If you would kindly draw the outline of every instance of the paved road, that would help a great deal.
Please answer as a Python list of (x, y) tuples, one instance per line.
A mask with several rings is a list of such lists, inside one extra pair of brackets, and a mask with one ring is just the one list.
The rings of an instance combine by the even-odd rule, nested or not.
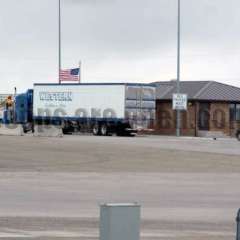
[(44, 138), (22, 137), (0, 137), (0, 148), (1, 152), (0, 163), (0, 172), (18, 171), (16, 172), (31, 171), (74, 172), (130, 172), (195, 172), (220, 172), (225, 173), (240, 172), (240, 143), (234, 139), (221, 140), (217, 141), (202, 139), (155, 137), (122, 138), (112, 137), (103, 137), (79, 136), (60, 138)]
[(107, 138), (84, 136), (75, 136), (59, 139), (22, 137), (0, 137), (0, 232), (0, 239), (24, 239), (28, 238), (53, 240), (72, 239), (94, 240), (98, 239), (98, 228), (99, 204), (106, 202), (140, 202), (142, 206), (142, 240), (148, 240), (171, 240), (234, 239), (236, 210), (240, 207), (240, 190), (239, 186), (240, 154), (239, 149), (240, 143), (234, 140), (223, 140), (215, 141), (202, 139), (150, 137), (128, 138)]

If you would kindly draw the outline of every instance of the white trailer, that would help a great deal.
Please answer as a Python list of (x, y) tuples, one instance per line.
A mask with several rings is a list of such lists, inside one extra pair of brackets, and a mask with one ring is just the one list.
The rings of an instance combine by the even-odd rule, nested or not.
[(61, 125), (65, 132), (80, 130), (87, 127), (91, 129), (94, 135), (110, 135), (114, 133), (121, 135), (131, 134), (139, 130), (152, 128), (155, 117), (155, 86), (147, 84), (133, 84), (104, 83), (100, 84), (34, 84), (33, 111), (33, 119), (36, 124), (48, 124)]

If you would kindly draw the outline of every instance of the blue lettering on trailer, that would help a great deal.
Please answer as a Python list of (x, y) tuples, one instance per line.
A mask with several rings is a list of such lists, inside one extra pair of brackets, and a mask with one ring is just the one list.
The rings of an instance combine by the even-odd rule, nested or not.
[(65, 101), (69, 102), (73, 101), (73, 96), (72, 92), (40, 92), (39, 95), (40, 100), (43, 101), (51, 102), (55, 101), (60, 102), (67, 102)]

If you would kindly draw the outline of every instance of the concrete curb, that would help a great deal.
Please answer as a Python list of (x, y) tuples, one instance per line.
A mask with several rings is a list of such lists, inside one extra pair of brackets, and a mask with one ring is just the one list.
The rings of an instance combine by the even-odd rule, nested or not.
[(0, 124), (0, 135), (5, 136), (3, 135), (8, 136), (23, 136), (24, 134), (22, 125), (18, 124)]
[(34, 128), (34, 132), (33, 136), (38, 137), (63, 137), (63, 132), (61, 126), (49, 125), (35, 125)]

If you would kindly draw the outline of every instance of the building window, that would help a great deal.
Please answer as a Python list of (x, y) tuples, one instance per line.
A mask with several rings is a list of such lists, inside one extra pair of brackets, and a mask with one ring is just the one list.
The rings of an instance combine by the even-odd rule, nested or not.
[(240, 104), (236, 104), (236, 120), (239, 121), (240, 121)]
[(240, 104), (230, 104), (230, 121), (240, 121)]
[(236, 113), (235, 108), (235, 104), (230, 104), (230, 121), (235, 121), (235, 117)]

